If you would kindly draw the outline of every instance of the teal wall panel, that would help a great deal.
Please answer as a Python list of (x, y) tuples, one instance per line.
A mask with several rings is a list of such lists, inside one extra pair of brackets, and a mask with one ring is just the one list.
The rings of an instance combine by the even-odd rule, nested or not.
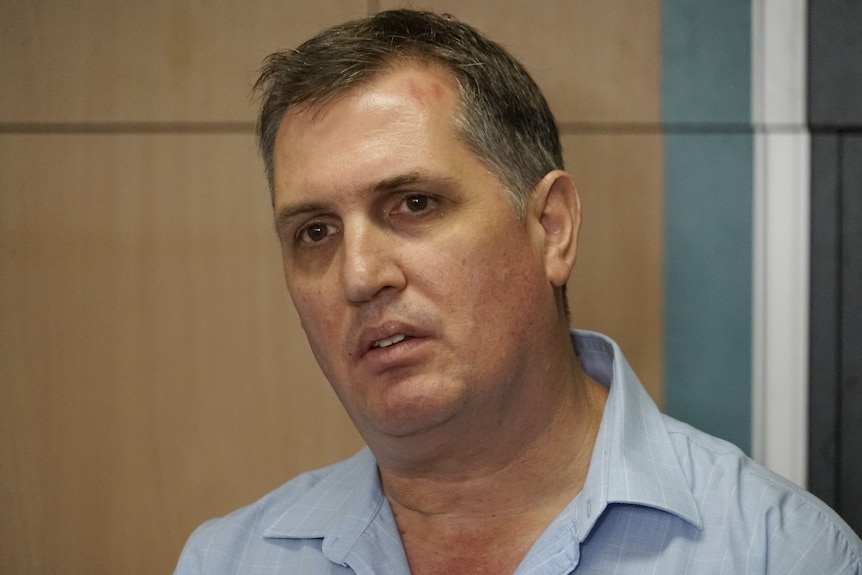
[(664, 0), (662, 4), (662, 120), (667, 124), (696, 123), (706, 129), (719, 124), (749, 125), (751, 116), (751, 5), (749, 0)]
[(752, 138), (747, 134), (672, 134), (665, 137), (666, 162), (665, 183), (665, 409), (668, 413), (701, 429), (729, 440), (749, 452), (751, 444), (751, 401), (752, 169)]
[(696, 2), (665, 0), (662, 6), (662, 120), (665, 130), (665, 315), (664, 390), (666, 412), (705, 431), (729, 440), (751, 453), (752, 268), (753, 134), (751, 128), (751, 6), (748, 0), (704, 0)]

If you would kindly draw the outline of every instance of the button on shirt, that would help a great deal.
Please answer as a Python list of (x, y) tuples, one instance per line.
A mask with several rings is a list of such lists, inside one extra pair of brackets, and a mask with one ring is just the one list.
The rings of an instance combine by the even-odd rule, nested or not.
[[(576, 331), (572, 341), (585, 372), (610, 389), (583, 489), (537, 539), (516, 571), (516, 575), (621, 574), (862, 574), (862, 541), (832, 510), (811, 495), (750, 460), (734, 446), (659, 413), (615, 343), (600, 334)], [(367, 447), (353, 457), (325, 468), (301, 475), (249, 506), (204, 524), (192, 534), (180, 558), (175, 575), (370, 574), (398, 575), (411, 573), (390, 506), (383, 493), (374, 456)]]

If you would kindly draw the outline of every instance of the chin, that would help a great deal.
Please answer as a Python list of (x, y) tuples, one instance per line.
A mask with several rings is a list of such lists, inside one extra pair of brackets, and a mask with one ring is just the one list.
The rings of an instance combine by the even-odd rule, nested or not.
[(372, 419), (372, 427), (378, 432), (390, 437), (399, 438), (422, 437), (436, 430), (442, 429), (459, 413), (463, 403), (457, 400), (445, 401), (439, 394), (434, 396), (389, 398), (385, 405), (378, 409)]

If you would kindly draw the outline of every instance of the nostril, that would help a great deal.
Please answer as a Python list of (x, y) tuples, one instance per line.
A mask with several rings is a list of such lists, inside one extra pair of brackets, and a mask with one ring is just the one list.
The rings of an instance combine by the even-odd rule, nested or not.
[(386, 242), (390, 237), (364, 237), (360, 238), (354, 237), (344, 248), (342, 264), (342, 278), (346, 299), (352, 303), (361, 303), (369, 301), (388, 289), (402, 290), (406, 283), (405, 276), (394, 252)]

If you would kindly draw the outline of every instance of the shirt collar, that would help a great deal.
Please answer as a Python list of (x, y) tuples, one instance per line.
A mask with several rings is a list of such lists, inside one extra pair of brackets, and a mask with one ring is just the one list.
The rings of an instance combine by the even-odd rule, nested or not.
[(384, 505), (388, 506), (381, 487), (376, 461), (370, 450), (366, 447), (349, 459), (336, 464), (340, 469), (322, 475), (320, 480), (305, 491), (295, 502), (290, 505), (264, 533), (264, 538), (311, 539), (323, 539), (323, 554), (332, 561), (342, 564), (353, 547), (377, 516)]
[(641, 384), (615, 342), (600, 334), (578, 330), (572, 332), (573, 344), (583, 368), (592, 378), (610, 389), (583, 489), (569, 507), (569, 512), (573, 514), (580, 542), (585, 539), (608, 504), (630, 504), (647, 506), (672, 513), (701, 530), (702, 519), (695, 500), (667, 431), (663, 417)]
[[(670, 512), (701, 530), (702, 518), (668, 434), (661, 414), (642, 386), (615, 342), (600, 334), (583, 331), (572, 331), (573, 344), (584, 370), (596, 380), (610, 389), (583, 490), (556, 521), (564, 520), (566, 514), (574, 519), (579, 540), (585, 539), (608, 504), (631, 504), (647, 506)], [(342, 563), (361, 536), (376, 519), (390, 525), (379, 525), (385, 530), (390, 528), (397, 532), (391, 513), (379, 513), (389, 506), (382, 491), (375, 458), (367, 447), (351, 458), (337, 464), (339, 472), (326, 473), (282, 513), (264, 533), (265, 538), (323, 539), (323, 553), (333, 562)]]

